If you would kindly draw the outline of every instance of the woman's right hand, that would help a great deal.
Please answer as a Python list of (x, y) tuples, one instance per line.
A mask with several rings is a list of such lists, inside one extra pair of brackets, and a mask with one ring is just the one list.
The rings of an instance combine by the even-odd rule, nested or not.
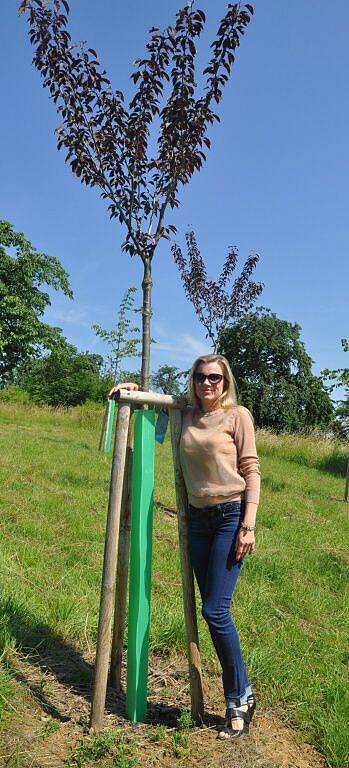
[(120, 382), (122, 383), (118, 384), (111, 389), (108, 393), (108, 397), (109, 399), (113, 397), (117, 391), (122, 390), (120, 389), (131, 391), (137, 391), (139, 388), (138, 384), (137, 384), (133, 382)]

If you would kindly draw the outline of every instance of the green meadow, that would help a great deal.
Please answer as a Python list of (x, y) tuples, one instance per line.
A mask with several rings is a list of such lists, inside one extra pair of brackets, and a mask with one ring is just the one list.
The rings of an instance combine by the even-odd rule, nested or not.
[[(275, 435), (262, 430), (257, 436), (263, 479), (261, 504), (259, 509), (256, 553), (245, 563), (235, 597), (234, 613), (250, 673), (261, 702), (294, 727), (323, 753), (331, 767), (341, 768), (349, 762), (348, 729), (349, 708), (348, 687), (348, 527), (349, 505), (343, 502), (345, 470), (348, 450), (346, 446), (313, 436)], [(0, 408), (1, 466), (0, 470), (1, 538), (0, 559), (1, 581), (0, 604), (0, 714), (9, 721), (15, 696), (8, 655), (9, 649), (45, 648), (57, 636), (82, 650), (93, 647), (96, 637), (110, 464), (97, 450), (102, 411), (92, 407), (79, 407), (68, 412), (3, 404)], [(163, 446), (156, 446), (156, 469), (151, 644), (153, 654), (185, 653), (185, 636), (182, 611), (176, 517), (165, 512), (175, 508), (175, 500), (170, 445), (168, 438)], [(203, 661), (219, 674), (206, 625), (199, 615), (200, 642)]]

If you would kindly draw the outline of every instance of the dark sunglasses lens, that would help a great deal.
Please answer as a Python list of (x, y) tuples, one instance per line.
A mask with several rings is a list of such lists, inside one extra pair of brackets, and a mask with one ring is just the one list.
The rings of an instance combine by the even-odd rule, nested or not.
[(218, 374), (213, 373), (208, 375), (206, 375), (200, 372), (196, 372), (194, 375), (194, 380), (199, 383), (203, 384), (207, 378), (210, 383), (216, 383), (220, 382), (223, 378), (222, 374)]

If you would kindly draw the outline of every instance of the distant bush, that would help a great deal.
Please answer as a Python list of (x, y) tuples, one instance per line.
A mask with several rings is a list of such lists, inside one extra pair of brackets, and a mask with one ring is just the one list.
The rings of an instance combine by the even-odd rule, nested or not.
[(30, 399), (39, 405), (46, 405), (54, 407), (71, 407), (81, 405), (88, 400), (103, 401), (112, 385), (113, 381), (109, 374), (103, 374), (103, 357), (87, 352), (80, 352), (73, 346), (62, 339), (61, 347), (40, 358), (28, 360), (18, 371), (17, 378), (19, 385), (29, 393)]
[(20, 387), (16, 385), (12, 385), (0, 390), (0, 402), (13, 403), (25, 404), (30, 402), (30, 394)]

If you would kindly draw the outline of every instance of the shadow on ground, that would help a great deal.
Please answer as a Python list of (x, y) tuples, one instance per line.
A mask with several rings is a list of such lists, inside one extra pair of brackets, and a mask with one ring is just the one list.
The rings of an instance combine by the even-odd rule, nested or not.
[[(7, 645), (20, 650), (20, 663), (17, 663), (16, 654), (5, 654), (7, 668), (13, 677), (28, 689), (46, 714), (61, 722), (66, 722), (71, 719), (67, 715), (63, 694), (61, 708), (57, 702), (57, 696), (53, 705), (51, 695), (45, 693), (46, 675), (52, 676), (59, 686), (73, 694), (82, 697), (90, 704), (92, 694), (93, 674), (93, 661), (86, 660), (80, 651), (69, 642), (54, 634), (48, 625), (36, 618), (34, 614), (10, 597), (6, 599), (0, 599), (0, 654)], [(160, 700), (148, 699), (147, 722), (153, 725), (161, 724), (171, 728), (175, 727), (182, 711), (178, 705), (165, 703)], [(108, 684), (105, 710), (107, 714), (125, 717), (125, 690), (117, 692)], [(221, 720), (208, 717), (210, 726)]]

